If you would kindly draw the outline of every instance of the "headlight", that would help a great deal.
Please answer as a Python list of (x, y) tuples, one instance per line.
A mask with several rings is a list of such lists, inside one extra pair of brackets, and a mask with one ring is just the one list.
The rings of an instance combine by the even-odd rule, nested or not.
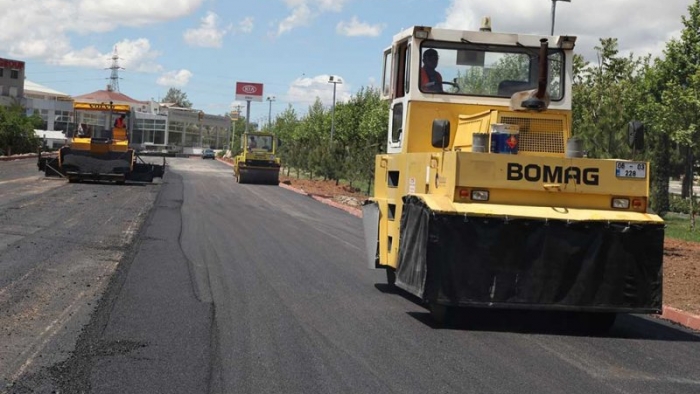
[(630, 200), (627, 198), (614, 198), (613, 197), (611, 206), (615, 209), (629, 209), (630, 205)]
[(488, 201), (489, 199), (489, 192), (484, 190), (473, 190), (471, 193), (471, 200), (478, 201)]

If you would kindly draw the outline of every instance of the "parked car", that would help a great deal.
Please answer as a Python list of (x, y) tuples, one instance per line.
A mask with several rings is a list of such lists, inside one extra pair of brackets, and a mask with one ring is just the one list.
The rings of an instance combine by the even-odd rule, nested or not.
[(210, 149), (204, 149), (202, 152), (202, 159), (215, 159), (215, 154), (214, 150)]

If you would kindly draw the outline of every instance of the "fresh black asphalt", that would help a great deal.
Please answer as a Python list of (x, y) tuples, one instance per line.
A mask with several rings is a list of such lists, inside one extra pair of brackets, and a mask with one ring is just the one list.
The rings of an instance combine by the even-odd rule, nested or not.
[(69, 360), (53, 367), (62, 378), (61, 392), (123, 393), (524, 393), (700, 393), (700, 336), (652, 317), (622, 316), (607, 336), (592, 337), (559, 332), (541, 324), (542, 314), (466, 312), (447, 328), (434, 325), (426, 309), (410, 296), (384, 285), (384, 273), (366, 268), (361, 219), (280, 187), (236, 184), (229, 167), (219, 162), (174, 159), (152, 210), (133, 249), (133, 256), (121, 265)]

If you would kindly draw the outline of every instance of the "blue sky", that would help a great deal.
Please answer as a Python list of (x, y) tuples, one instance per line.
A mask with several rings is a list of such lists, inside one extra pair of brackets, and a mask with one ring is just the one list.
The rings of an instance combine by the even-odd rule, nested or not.
[[(106, 88), (112, 52), (116, 45), (120, 60), (120, 91), (138, 100), (161, 99), (170, 87), (182, 89), (197, 109), (221, 115), (235, 106), (235, 83), (239, 81), (264, 83), (265, 96), (273, 95), (272, 116), (291, 105), (302, 115), (318, 96), (328, 106), (332, 101), (333, 85), (326, 83), (330, 74), (342, 77), (345, 83), (337, 86), (337, 100), (345, 100), (364, 86), (374, 85), (380, 79), (382, 52), (399, 30), (415, 25), (477, 30), (482, 16), (491, 16), (494, 31), (549, 34), (552, 1), (543, 0), (177, 0), (0, 0), (0, 26), (0, 56), (26, 61), (26, 79), (74, 96)], [(672, 37), (680, 37), (681, 15), (686, 15), (691, 0), (573, 0), (557, 3), (555, 34), (578, 35), (577, 50), (589, 60), (595, 60), (594, 48), (600, 37), (617, 37), (623, 53), (661, 55), (665, 43)], [(269, 102), (253, 103), (251, 109), (251, 121), (266, 121)]]

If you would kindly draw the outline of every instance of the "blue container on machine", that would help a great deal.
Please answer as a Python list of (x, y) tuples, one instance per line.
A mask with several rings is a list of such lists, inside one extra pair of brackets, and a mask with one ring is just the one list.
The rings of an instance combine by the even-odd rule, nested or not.
[(519, 138), (519, 126), (507, 124), (498, 123), (491, 125), (491, 153), (506, 154), (518, 154)]

